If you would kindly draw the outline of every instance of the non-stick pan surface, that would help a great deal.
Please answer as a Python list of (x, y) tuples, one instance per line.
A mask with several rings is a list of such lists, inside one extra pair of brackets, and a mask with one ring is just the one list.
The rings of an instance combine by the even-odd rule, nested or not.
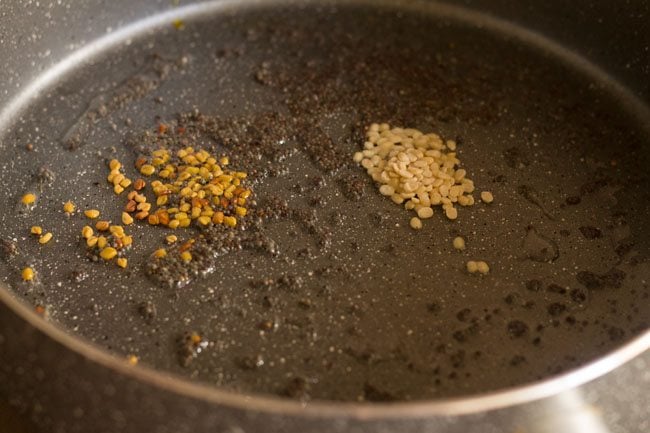
[[(486, 26), (479, 18), (368, 4), (364, 6), (310, 7), (227, 7), (209, 16), (187, 17), (93, 53), (36, 97), (3, 136), (1, 172), (2, 278), (18, 296), (46, 309), (49, 319), (115, 353), (139, 356), (140, 363), (240, 392), (277, 394), (300, 399), (387, 401), (466, 395), (532, 382), (570, 369), (609, 352), (648, 328), (648, 117), (618, 86), (556, 47), (505, 26)], [(257, 247), (233, 248), (193, 274), (191, 283), (179, 285), (146, 274), (151, 254), (171, 231), (142, 224), (130, 228), (135, 238), (128, 271), (90, 260), (79, 235), (86, 221), (80, 212), (67, 218), (61, 207), (70, 199), (81, 209), (94, 208), (118, 222), (124, 204), (105, 181), (107, 160), (118, 157), (135, 179), (134, 159), (149, 146), (155, 146), (162, 122), (170, 134), (182, 127), (190, 143), (230, 157), (232, 166), (247, 171), (260, 210), (238, 234), (261, 233)], [(374, 121), (416, 128), (458, 141), (461, 162), (480, 189), (494, 192), (495, 202), (461, 209), (458, 221), (450, 222), (439, 212), (417, 232), (409, 228), (410, 213), (380, 195), (370, 178), (352, 162), (352, 154), (363, 146), (364, 128)], [(464, 264), (472, 258), (488, 261), (492, 271), (486, 276), (468, 275)], [(42, 225), (55, 239), (43, 247), (28, 234), (31, 225)], [(29, 212), (20, 207), (20, 197), (29, 190), (38, 192), (37, 206)], [(187, 352), (183, 335), (196, 332), (207, 346)], [(36, 283), (20, 282), (20, 270), (28, 264), (37, 271)], [(467, 249), (459, 253), (451, 244), (457, 234), (467, 238)], [(197, 236), (196, 229), (175, 230), (181, 240)]]

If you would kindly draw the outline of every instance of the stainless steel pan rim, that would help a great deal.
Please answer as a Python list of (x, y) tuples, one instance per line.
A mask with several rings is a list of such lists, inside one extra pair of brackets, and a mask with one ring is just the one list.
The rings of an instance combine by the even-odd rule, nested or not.
[(365, 420), (416, 418), (435, 416), (467, 415), (529, 403), (572, 389), (611, 372), (650, 348), (650, 330), (643, 333), (610, 354), (570, 372), (538, 382), (505, 390), (464, 398), (445, 399), (432, 401), (385, 404), (378, 403), (372, 404), (319, 402), (302, 403), (291, 400), (254, 395), (244, 395), (189, 381), (169, 373), (163, 373), (145, 366), (131, 366), (122, 359), (64, 331), (55, 325), (47, 322), (14, 297), (5, 287), (0, 286), (0, 300), (31, 326), (67, 349), (100, 366), (132, 379), (172, 393), (218, 405), (273, 414), (289, 414), (310, 417), (323, 417), (327, 416)]

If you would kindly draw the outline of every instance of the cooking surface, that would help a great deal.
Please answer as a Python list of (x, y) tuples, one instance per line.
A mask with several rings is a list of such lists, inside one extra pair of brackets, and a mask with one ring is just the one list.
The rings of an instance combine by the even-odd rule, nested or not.
[[(243, 392), (265, 392), (303, 399), (370, 400), (420, 399), (471, 394), (524, 383), (561, 372), (597, 357), (648, 327), (647, 151), (642, 148), (649, 137), (606, 87), (540, 48), (528, 47), (516, 38), (443, 17), (403, 14), (390, 10), (324, 9), (232, 13), (175, 24), (95, 57), (40, 97), (2, 140), (2, 163), (0, 199), (9, 204), (0, 213), (3, 240), (16, 242), (19, 254), (2, 261), (3, 277), (21, 297), (46, 308), (52, 320), (121, 355), (136, 354), (142, 363)], [(170, 231), (141, 224), (131, 229), (135, 238), (128, 271), (89, 261), (78, 236), (86, 221), (80, 213), (67, 219), (60, 207), (70, 199), (81, 209), (97, 208), (118, 222), (123, 203), (105, 182), (107, 159), (118, 157), (131, 171), (145, 129), (155, 134), (158, 123), (191, 125), (200, 145), (231, 156), (233, 167), (249, 171), (259, 209), (294, 209), (275, 218), (263, 218), (260, 231), (277, 245), (278, 255), (245, 250), (222, 256), (212, 273), (178, 289), (155, 283), (142, 272), (151, 255)], [(364, 127), (376, 121), (423, 129), (458, 141), (460, 159), (479, 189), (493, 191), (496, 202), (461, 209), (458, 220), (450, 223), (440, 211), (417, 232), (407, 227), (411, 214), (380, 195), (364, 171), (352, 163), (352, 154), (362, 147)], [(179, 339), (187, 332), (198, 332), (209, 344), (185, 367), (179, 360)], [(33, 189), (43, 188), (34, 211), (19, 213), (19, 197)], [(463, 268), (469, 259), (487, 260), (492, 270), (488, 276), (468, 275)], [(28, 233), (35, 223), (54, 233), (54, 241), (41, 247)], [(28, 263), (38, 272), (35, 284), (19, 283), (19, 271)], [(452, 239), (460, 234), (468, 241), (465, 252), (454, 251)], [(156, 306), (154, 318), (141, 315), (143, 303)], [(181, 240), (197, 235), (194, 230), (176, 230)]]

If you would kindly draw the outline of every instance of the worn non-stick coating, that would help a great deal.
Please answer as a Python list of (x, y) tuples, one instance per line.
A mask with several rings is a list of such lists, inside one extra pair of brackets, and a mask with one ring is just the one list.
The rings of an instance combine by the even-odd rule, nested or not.
[[(647, 118), (618, 87), (565, 52), (505, 27), (484, 26), (476, 17), (437, 15), (435, 10), (366, 6), (341, 7), (232, 7), (210, 16), (181, 21), (93, 54), (36, 98), (2, 138), (0, 231), (3, 242), (2, 278), (21, 298), (46, 307), (51, 320), (109, 350), (124, 355), (135, 354), (145, 364), (234, 390), (278, 394), (293, 398), (375, 401), (467, 395), (529, 382), (562, 372), (605, 354), (648, 327), (648, 146)], [(145, 129), (155, 135), (159, 122), (174, 126), (179, 116), (198, 130), (199, 146), (230, 156), (237, 169), (248, 170), (258, 206), (285, 201), (292, 213), (262, 220), (262, 232), (278, 246), (276, 255), (247, 250), (225, 253), (204, 276), (180, 288), (163, 286), (145, 275), (144, 267), (170, 230), (139, 224), (129, 228), (135, 238), (128, 271), (89, 260), (80, 237), (84, 215), (65, 216), (61, 204), (70, 199), (81, 209), (96, 208), (116, 222), (124, 204), (106, 182), (106, 159), (119, 158), (134, 179), (133, 163)], [(479, 189), (493, 191), (495, 202), (461, 209), (457, 221), (448, 221), (440, 211), (417, 232), (407, 226), (411, 213), (381, 196), (364, 170), (352, 164), (352, 154), (362, 147), (364, 127), (374, 121), (436, 132), (459, 143), (458, 157)], [(179, 341), (186, 332), (198, 332), (209, 345), (188, 360)], [(54, 240), (42, 247), (28, 232), (35, 223), (54, 233)], [(486, 259), (492, 271), (486, 276), (468, 275), (465, 262)], [(26, 213), (17, 203), (28, 190), (40, 193), (36, 208)], [(29, 264), (38, 272), (35, 284), (20, 282), (20, 269)], [(468, 249), (459, 253), (451, 244), (456, 235), (465, 237)], [(198, 234), (190, 229), (174, 232), (183, 240)], [(6, 251), (16, 244), (17, 255)]]

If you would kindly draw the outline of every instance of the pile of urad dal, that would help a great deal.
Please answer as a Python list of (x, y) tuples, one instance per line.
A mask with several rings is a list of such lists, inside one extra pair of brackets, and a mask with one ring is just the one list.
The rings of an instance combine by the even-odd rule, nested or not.
[[(465, 170), (458, 168), (460, 162), (455, 153), (456, 143), (452, 140), (443, 141), (436, 133), (425, 134), (414, 128), (391, 128), (389, 124), (375, 124), (368, 128), (364, 150), (354, 154), (354, 161), (361, 164), (374, 181), (380, 184), (379, 190), (382, 195), (389, 197), (397, 204), (403, 204), (407, 210), (413, 210), (418, 214), (409, 221), (412, 228), (419, 229), (423, 226), (421, 220), (433, 217), (435, 206), (441, 206), (449, 220), (455, 220), (458, 216), (456, 205), (470, 206), (476, 203), (472, 193), (475, 189), (473, 181), (467, 178)], [(491, 194), (484, 192), (481, 196), (484, 202), (491, 202)]]

